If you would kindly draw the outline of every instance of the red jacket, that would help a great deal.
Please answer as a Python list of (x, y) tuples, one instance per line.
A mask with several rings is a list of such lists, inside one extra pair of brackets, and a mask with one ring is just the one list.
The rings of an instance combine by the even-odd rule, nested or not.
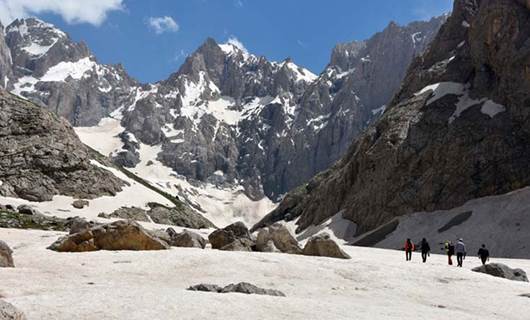
[(413, 251), (415, 250), (415, 246), (414, 243), (410, 243), (410, 245), (406, 240), (405, 244), (404, 249), (405, 247), (405, 251)]

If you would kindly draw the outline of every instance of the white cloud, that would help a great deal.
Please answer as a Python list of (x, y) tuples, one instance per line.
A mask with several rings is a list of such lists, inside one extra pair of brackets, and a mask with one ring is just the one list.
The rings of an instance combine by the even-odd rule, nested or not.
[(242, 8), (244, 5), (243, 1), (241, 0), (234, 0), (234, 5), (239, 8)]
[(178, 50), (174, 56), (174, 59), (172, 59), (176, 62), (180, 61), (183, 58), (187, 57), (187, 56), (186, 52), (182, 49)]
[(176, 32), (179, 30), (179, 26), (172, 17), (166, 16), (162, 17), (149, 17), (147, 22), (150, 28), (154, 30), (156, 34), (161, 34), (165, 32)]
[(109, 12), (124, 9), (123, 0), (0, 0), (0, 21), (4, 24), (8, 24), (17, 18), (22, 18), (43, 13), (51, 13), (59, 15), (68, 23), (89, 23), (97, 26), (105, 21)]

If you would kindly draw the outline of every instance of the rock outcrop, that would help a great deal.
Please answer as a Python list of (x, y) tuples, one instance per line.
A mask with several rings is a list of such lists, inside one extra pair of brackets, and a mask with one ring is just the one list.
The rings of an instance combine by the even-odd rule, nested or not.
[(481, 266), (471, 269), (475, 272), (484, 273), (493, 276), (515, 281), (529, 282), (527, 275), (525, 271), (521, 269), (513, 269), (503, 264), (497, 263), (492, 263)]
[(415, 60), (408, 72), (401, 89), (380, 119), (356, 140), (344, 157), (330, 169), (314, 177), (302, 190), (303, 195), (288, 205), (284, 205), (264, 219), (260, 225), (266, 225), (287, 217), (291, 220), (297, 217), (298, 231), (323, 222), (342, 210), (344, 217), (356, 223), (358, 235), (382, 225), (399, 216), (410, 213), (454, 208), (471, 199), (505, 193), (527, 186), (530, 182), (530, 164), (526, 159), (530, 158), (527, 106), (530, 99), (528, 67), (530, 59), (528, 44), (530, 37), (529, 10), (515, 1), (502, 0), (488, 1), (474, 1), (456, 0), (451, 16), (438, 34), (425, 55)]
[(60, 252), (82, 252), (102, 250), (159, 250), (168, 249), (169, 247), (165, 242), (153, 236), (136, 222), (120, 220), (112, 223), (96, 227), (74, 234), (60, 238), (47, 249)]
[(349, 255), (341, 249), (337, 243), (330, 238), (329, 234), (324, 233), (312, 237), (308, 240), (303, 250), (303, 255), (314, 256), (319, 256), (335, 258), (346, 259), (352, 259)]
[(13, 267), (15, 267), (12, 255), (13, 251), (11, 249), (5, 242), (0, 240), (0, 268)]
[(17, 212), (13, 211), (4, 211), (0, 210), (0, 228), (30, 229), (61, 231), (65, 231), (69, 230), (69, 224), (67, 219), (60, 218), (47, 216), (40, 214), (33, 215), (21, 214)]
[(42, 108), (12, 95), (0, 89), (0, 151), (1, 156), (0, 163), (0, 195), (4, 196), (21, 198), (33, 201), (50, 201), (54, 195), (67, 195), (89, 199), (105, 195), (114, 195), (121, 190), (123, 182), (107, 171), (92, 164), (90, 151), (81, 143), (68, 123)]
[(237, 293), (250, 294), (267, 295), (274, 296), (285, 297), (284, 293), (278, 290), (270, 289), (266, 289), (260, 288), (252, 284), (244, 282), (241, 282), (236, 284), (229, 284), (223, 288), (219, 286), (210, 284), (202, 284), (191, 286), (186, 290), (195, 291), (211, 292), (220, 293)]

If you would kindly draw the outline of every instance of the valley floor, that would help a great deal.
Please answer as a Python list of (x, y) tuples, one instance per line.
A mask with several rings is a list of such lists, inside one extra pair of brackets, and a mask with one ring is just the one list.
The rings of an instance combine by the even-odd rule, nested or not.
[[(62, 233), (54, 232), (0, 229), (0, 238), (14, 248), (15, 269), (0, 269), (0, 295), (26, 313), (29, 320), (40, 319), (152, 319), (400, 319), (527, 319), (530, 312), (530, 299), (518, 296), (530, 292), (530, 284), (510, 281), (472, 272), (470, 268), (478, 265), (478, 259), (470, 256), (465, 262), (465, 269), (446, 266), (444, 256), (432, 255), (428, 264), (421, 264), (419, 254), (415, 254), (411, 263), (406, 263), (402, 252), (371, 248), (343, 247), (353, 258), (345, 260), (266, 253), (252, 253), (176, 248), (167, 251), (147, 252), (129, 252), (57, 253), (44, 249)], [(226, 294), (195, 292), (184, 290), (189, 286), (201, 283), (225, 285), (243, 281), (249, 282), (261, 287), (282, 290), (288, 297), (273, 297), (232, 293)], [(513, 267), (519, 267), (530, 272), (530, 260), (497, 260)]]

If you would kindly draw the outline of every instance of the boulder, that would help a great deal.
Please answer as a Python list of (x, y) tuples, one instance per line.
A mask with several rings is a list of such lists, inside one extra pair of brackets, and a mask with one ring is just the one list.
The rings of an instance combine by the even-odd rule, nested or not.
[(69, 230), (69, 227), (67, 225), (67, 220), (62, 218), (54, 217), (47, 216), (40, 214), (31, 215), (23, 214), (13, 211), (9, 211), (3, 212), (0, 211), (0, 228), (32, 229), (44, 230), (65, 231)]
[(37, 210), (28, 205), (21, 205), (17, 207), (17, 211), (22, 214), (32, 215), (36, 215), (38, 213)]
[[(243, 247), (252, 247), (254, 244), (250, 235), (250, 232), (242, 222), (236, 222), (222, 229), (219, 229), (211, 233), (208, 237), (209, 241), (212, 245), (212, 249), (230, 250), (235, 249), (238, 251), (242, 250), (243, 251), (250, 251), (252, 250), (247, 250)], [(239, 239), (245, 239), (249, 241), (241, 241), (234, 243)]]
[(347, 259), (351, 259), (351, 257), (341, 249), (337, 243), (330, 238), (329, 234), (323, 233), (318, 235), (311, 237), (306, 244), (303, 250), (303, 255), (314, 256), (320, 256), (336, 258)]
[(0, 300), (0, 320), (25, 320), (27, 319), (24, 314), (12, 305), (2, 300)]
[(170, 240), (169, 245), (176, 247), (189, 247), (205, 249), (207, 241), (203, 237), (196, 233), (186, 230), (180, 233), (176, 233), (172, 228), (168, 228), (172, 231), (166, 231), (170, 236)]
[(237, 284), (231, 284), (223, 288), (221, 292), (224, 293), (228, 293), (232, 292), (248, 294), (268, 295), (273, 296), (280, 296), (285, 297), (285, 294), (280, 291), (272, 289), (263, 289), (249, 283), (241, 282)]
[(81, 252), (101, 250), (159, 250), (168, 249), (169, 247), (165, 242), (153, 236), (137, 223), (133, 221), (126, 221), (122, 220), (108, 224), (95, 227), (85, 231), (60, 238), (47, 249), (62, 252)]
[(93, 227), (93, 223), (87, 221), (86, 219), (78, 217), (73, 217), (75, 218), (68, 219), (67, 224), (70, 228), (70, 234), (74, 234), (82, 232), (88, 230)]
[(89, 206), (89, 201), (85, 200), (83, 200), (77, 199), (79, 200), (75, 200), (72, 204), (73, 207), (77, 209), (82, 209), (87, 206)]
[(254, 243), (252, 240), (244, 238), (240, 238), (236, 239), (232, 242), (220, 248), (220, 250), (227, 251), (244, 251), (249, 252), (253, 251)]
[(0, 240), (0, 268), (10, 267), (14, 267), (14, 262), (12, 256), (13, 251), (10, 248), (6, 243)]
[(257, 236), (256, 245), (256, 250), (263, 252), (270, 252), (271, 248), (269, 242), (273, 241), (272, 242), (275, 248), (284, 253), (295, 254), (301, 254), (302, 250), (299, 246), (298, 241), (293, 237), (289, 231), (284, 225), (279, 224), (275, 224), (267, 228), (260, 229)]
[(515, 281), (529, 282), (527, 275), (525, 271), (521, 269), (513, 269), (503, 264), (497, 263), (492, 263), (481, 266), (472, 269), (472, 271), (477, 272), (488, 274), (493, 276)]
[(217, 285), (211, 284), (201, 284), (189, 287), (187, 290), (194, 291), (212, 292), (219, 293), (233, 293), (254, 294), (263, 295), (278, 296), (285, 297), (284, 293), (278, 290), (270, 289), (266, 289), (260, 288), (252, 284), (244, 282), (241, 282), (236, 284), (229, 284), (223, 288)]

